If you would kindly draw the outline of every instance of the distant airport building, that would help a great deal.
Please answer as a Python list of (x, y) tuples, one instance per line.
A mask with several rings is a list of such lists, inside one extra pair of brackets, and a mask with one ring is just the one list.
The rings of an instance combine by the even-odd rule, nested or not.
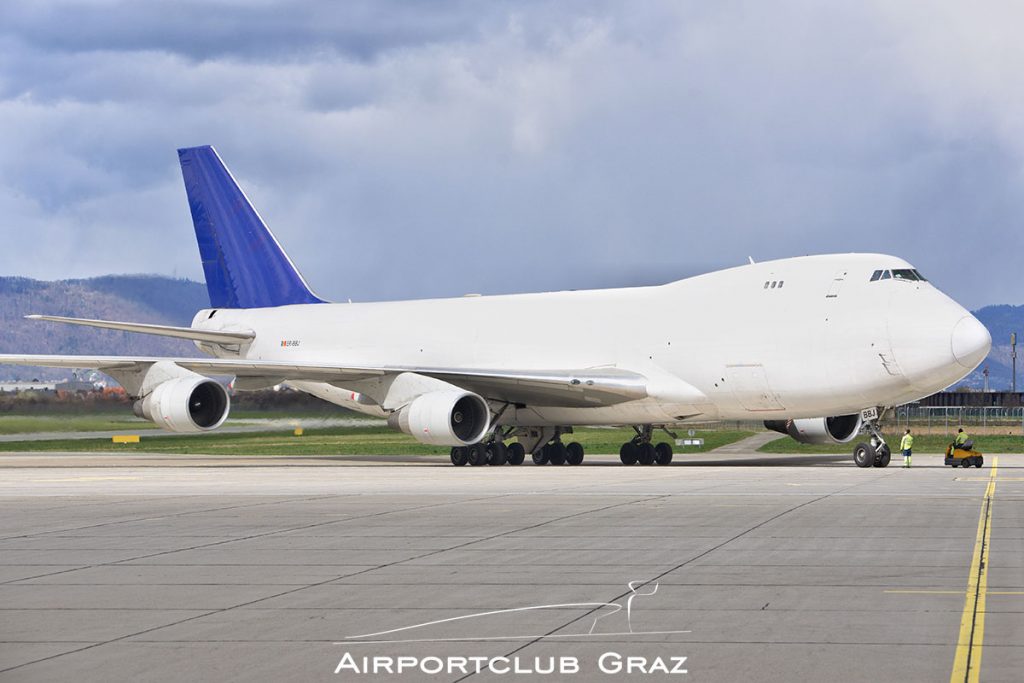
[(1024, 392), (986, 392), (964, 391), (946, 391), (937, 393), (920, 400), (916, 405), (927, 407), (996, 407), (1015, 408), (1024, 405)]
[(5, 382), (0, 382), (0, 392), (7, 393), (18, 393), (30, 391), (47, 392), (52, 392), (56, 391), (56, 382), (26, 381), (7, 381)]
[(0, 381), (0, 393), (43, 392), (47, 393), (64, 392), (75, 393), (96, 391), (95, 383), (75, 380), (65, 381)]

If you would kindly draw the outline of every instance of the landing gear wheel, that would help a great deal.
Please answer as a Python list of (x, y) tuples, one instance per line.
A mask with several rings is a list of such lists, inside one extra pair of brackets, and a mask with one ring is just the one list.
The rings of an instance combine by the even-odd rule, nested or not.
[(620, 461), (625, 465), (635, 465), (637, 462), (639, 454), (638, 449), (636, 444), (632, 442), (624, 442), (620, 448)]
[(478, 443), (468, 447), (468, 461), (471, 466), (480, 466), (488, 464), (488, 455), (486, 446), (482, 443)]
[(854, 459), (855, 463), (858, 467), (865, 468), (873, 466), (875, 457), (875, 450), (868, 444), (863, 442), (858, 444), (854, 450)]
[(563, 465), (566, 463), (567, 453), (567, 448), (562, 442), (556, 441), (545, 447), (548, 453), (548, 460), (551, 465)]
[(463, 466), (467, 464), (468, 460), (468, 449), (465, 447), (452, 447), (450, 456), (452, 464), (456, 466)]
[(501, 466), (507, 463), (507, 448), (501, 441), (495, 441), (487, 445), (488, 459), (488, 463), (493, 466)]
[(891, 460), (891, 451), (888, 445), (883, 445), (881, 448), (881, 452), (876, 455), (873, 464), (876, 467), (887, 467)]
[(548, 464), (549, 460), (548, 452), (546, 447), (542, 447), (539, 451), (532, 453), (532, 459), (535, 465), (544, 465)]
[(656, 455), (654, 446), (649, 443), (643, 443), (638, 446), (639, 455), (638, 453), (638, 462), (642, 465), (650, 465), (654, 463)]
[(510, 465), (517, 466), (523, 463), (525, 459), (525, 450), (522, 444), (515, 442), (507, 446), (507, 460)]
[(577, 442), (571, 442), (566, 447), (566, 460), (567, 464), (574, 466), (580, 465), (583, 461), (585, 455), (583, 446)]
[(667, 465), (672, 462), (673, 452), (671, 445), (666, 442), (661, 442), (655, 446), (655, 462), (659, 465)]

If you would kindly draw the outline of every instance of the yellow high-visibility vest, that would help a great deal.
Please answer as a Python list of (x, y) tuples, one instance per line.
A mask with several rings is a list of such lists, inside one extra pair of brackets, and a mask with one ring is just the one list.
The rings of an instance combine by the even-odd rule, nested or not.
[(900, 449), (903, 450), (908, 450), (912, 449), (913, 443), (913, 435), (907, 434), (902, 437)]

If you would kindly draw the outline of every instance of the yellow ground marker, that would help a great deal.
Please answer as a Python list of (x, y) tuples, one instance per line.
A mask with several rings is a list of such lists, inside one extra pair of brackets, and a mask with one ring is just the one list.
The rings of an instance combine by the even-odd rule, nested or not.
[(303, 436), (304, 432), (304, 430), (302, 427), (298, 427), (294, 429), (293, 434), (295, 437)]
[(140, 443), (140, 435), (114, 435), (112, 438), (112, 442), (122, 444), (136, 443)]
[(991, 531), (992, 507), (996, 484), (998, 456), (993, 462), (981, 510), (976, 540), (968, 582), (967, 591), (950, 683), (977, 683), (980, 679), (984, 631), (985, 609)]

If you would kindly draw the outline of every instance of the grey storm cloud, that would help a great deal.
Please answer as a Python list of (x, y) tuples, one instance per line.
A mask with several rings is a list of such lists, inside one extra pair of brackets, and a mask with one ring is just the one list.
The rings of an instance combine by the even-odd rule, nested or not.
[(0, 273), (52, 278), (123, 272), (155, 272), (202, 277), (174, 149), (213, 143), (313, 286), (327, 298), (363, 300), (655, 283), (756, 259), (839, 251), (879, 251), (904, 256), (966, 305), (1024, 302), (1018, 280), (1024, 236), (1024, 88), (1019, 87), (1024, 46), (1015, 34), (1024, 10), (1012, 3), (964, 3), (648, 2), (176, 2), (94, 0), (0, 4), (0, 214), (5, 238)]

